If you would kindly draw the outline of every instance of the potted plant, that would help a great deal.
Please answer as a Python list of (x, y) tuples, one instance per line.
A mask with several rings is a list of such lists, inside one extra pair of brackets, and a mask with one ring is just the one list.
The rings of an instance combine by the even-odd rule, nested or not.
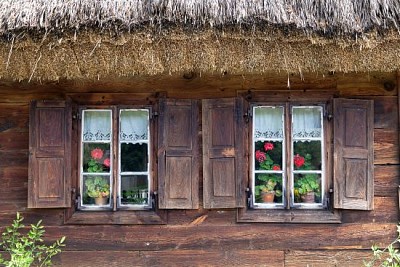
[[(318, 175), (315, 173), (302, 173), (296, 181), (294, 186), (295, 198), (300, 201), (304, 203), (315, 203), (315, 196), (320, 196), (320, 185)], [(293, 159), (294, 161), (294, 165), (297, 170), (307, 170), (307, 171), (316, 169), (312, 162), (312, 157), (310, 153), (306, 153), (304, 157), (299, 154), (296, 154)]]
[(85, 180), (86, 190), (87, 195), (92, 198), (94, 198), (96, 206), (97, 205), (106, 205), (108, 197), (110, 193), (110, 186), (105, 178), (104, 178), (100, 176), (93, 176), (95, 177), (90, 177)]
[(266, 174), (262, 175), (259, 175), (258, 180), (260, 181), (264, 181), (264, 183), (255, 187), (256, 189), (256, 196), (261, 196), (262, 201), (265, 203), (270, 203), (274, 202), (274, 200), (275, 196), (280, 197), (282, 194), (281, 190), (280, 190), (276, 188), (278, 183), (277, 178), (272, 175)]
[(318, 179), (317, 174), (303, 174), (303, 176), (296, 181), (295, 189), (295, 193), (297, 193), (301, 200), (305, 203), (314, 203), (315, 201), (315, 196), (319, 196), (320, 194), (320, 185)]

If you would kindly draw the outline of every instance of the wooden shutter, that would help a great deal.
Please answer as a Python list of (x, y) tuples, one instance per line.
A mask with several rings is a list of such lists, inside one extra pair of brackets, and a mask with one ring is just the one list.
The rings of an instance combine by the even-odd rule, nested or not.
[(70, 207), (71, 203), (70, 187), (71, 179), (71, 121), (72, 116), (70, 103), (63, 101), (32, 101), (30, 109), (30, 127), (29, 160), (28, 199), (28, 208), (47, 208)]
[(374, 158), (373, 151), (373, 131), (374, 127), (373, 110), (373, 101), (368, 100), (335, 99), (334, 102), (334, 207), (344, 209), (369, 210), (373, 210), (373, 196), (374, 192), (373, 185), (373, 162)]
[(159, 208), (164, 209), (198, 209), (199, 164), (198, 159), (199, 150), (198, 145), (198, 102), (193, 100), (182, 100), (160, 99), (158, 155), (158, 182)]
[(246, 175), (244, 151), (244, 139), (245, 127), (243, 115), (243, 105), (242, 98), (230, 98), (226, 99), (207, 99), (202, 102), (203, 151), (203, 171), (204, 181), (203, 188), (204, 208), (228, 208), (243, 207), (242, 195), (244, 192), (243, 183)]

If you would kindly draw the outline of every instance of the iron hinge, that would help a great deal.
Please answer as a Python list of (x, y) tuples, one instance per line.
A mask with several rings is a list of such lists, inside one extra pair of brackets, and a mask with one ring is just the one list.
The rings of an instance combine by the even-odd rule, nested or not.
[(254, 208), (253, 197), (252, 192), (250, 188), (246, 188), (246, 189), (247, 205), (248, 209), (252, 209)]

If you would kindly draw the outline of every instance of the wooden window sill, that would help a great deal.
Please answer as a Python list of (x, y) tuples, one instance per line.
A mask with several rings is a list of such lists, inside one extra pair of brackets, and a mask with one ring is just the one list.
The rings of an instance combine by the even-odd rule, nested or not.
[(96, 225), (102, 224), (109, 225), (113, 224), (118, 225), (155, 225), (166, 224), (166, 220), (165, 211), (115, 211), (117, 212), (107, 211), (104, 212), (100, 211), (75, 211), (69, 218), (66, 213), (65, 224)]
[(282, 210), (260, 209), (238, 209), (237, 216), (237, 222), (246, 223), (256, 222), (257, 223), (341, 223), (341, 216), (340, 212), (336, 211), (332, 212), (327, 210)]

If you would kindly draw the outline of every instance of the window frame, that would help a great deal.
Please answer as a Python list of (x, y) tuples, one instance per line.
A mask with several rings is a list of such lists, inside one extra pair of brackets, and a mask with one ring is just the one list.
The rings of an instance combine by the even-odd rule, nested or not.
[[(158, 122), (155, 118), (157, 117), (159, 107), (158, 102), (158, 95), (155, 96), (149, 93), (138, 94), (124, 94), (120, 96), (109, 95), (107, 99), (101, 94), (90, 94), (92, 98), (88, 98), (85, 94), (74, 94), (67, 97), (73, 103), (72, 114), (72, 152), (71, 197), (73, 205), (64, 211), (64, 223), (74, 225), (85, 225), (102, 224), (106, 225), (113, 224), (128, 225), (159, 224), (166, 224), (167, 220), (167, 211), (158, 208), (158, 196), (157, 192), (158, 184), (156, 159), (157, 155), (156, 151), (156, 147), (158, 135)], [(149, 165), (149, 172), (152, 177), (151, 187), (149, 208), (143, 209), (122, 209), (116, 210), (112, 209), (102, 210), (92, 210), (84, 211), (78, 209), (79, 185), (80, 179), (79, 172), (80, 164), (79, 166), (81, 124), (80, 110), (85, 108), (96, 109), (106, 109), (114, 106), (116, 110), (121, 109), (149, 109), (149, 129), (151, 137), (149, 149), (150, 153), (149, 157), (153, 159)], [(118, 125), (118, 122), (114, 118), (112, 123)], [(114, 168), (113, 176), (117, 175)], [(117, 141), (113, 141), (117, 147)], [(114, 153), (118, 153), (118, 150), (114, 150)]]
[[(280, 93), (279, 95), (269, 92), (247, 92), (246, 99), (248, 100), (247, 105), (248, 128), (246, 141), (248, 154), (247, 163), (248, 161), (247, 195), (243, 201), (247, 203), (246, 208), (239, 208), (237, 212), (237, 222), (289, 223), (341, 223), (341, 213), (338, 209), (333, 209), (333, 190), (333, 122), (331, 121), (333, 92), (321, 92), (321, 94), (310, 95), (306, 98), (299, 92)], [(275, 209), (271, 208), (254, 208), (252, 187), (253, 179), (252, 173), (253, 169), (253, 142), (252, 136), (253, 132), (252, 106), (284, 106), (286, 111), (286, 105), (293, 106), (311, 106), (324, 105), (323, 116), (324, 132), (325, 142), (324, 140), (325, 150), (323, 157), (325, 158), (325, 184), (324, 189), (326, 196), (326, 203), (323, 208), (314, 209), (310, 208)], [(290, 169), (290, 160), (286, 155), (286, 168)], [(285, 140), (286, 146), (292, 143), (290, 137)], [(285, 118), (287, 121), (290, 115), (286, 112)], [(293, 174), (286, 172), (287, 176)], [(290, 135), (292, 134), (285, 129)], [(287, 152), (283, 154), (289, 155)]]

